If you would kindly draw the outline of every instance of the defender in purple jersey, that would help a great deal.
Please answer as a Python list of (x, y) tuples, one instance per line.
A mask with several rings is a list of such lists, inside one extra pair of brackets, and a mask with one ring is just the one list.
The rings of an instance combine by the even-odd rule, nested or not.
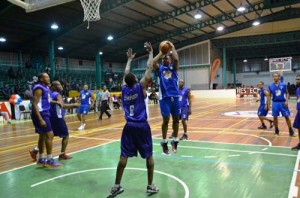
[[(153, 66), (154, 70), (158, 73), (159, 81), (159, 93), (160, 101), (159, 99), (161, 112), (163, 118), (162, 127), (162, 137), (163, 139), (161, 143), (162, 148), (164, 154), (168, 155), (169, 153), (167, 137), (168, 126), (170, 118), (170, 114), (172, 115), (173, 125), (172, 124), (173, 132), (173, 139), (171, 143), (173, 152), (175, 153), (177, 152), (178, 136), (180, 109), (178, 80), (178, 75), (177, 71), (179, 67), (179, 61), (177, 52), (173, 44), (174, 43), (168, 42), (171, 48), (172, 54), (165, 54), (160, 50), (158, 55), (153, 59)], [(162, 56), (162, 64), (157, 63)]]
[(267, 103), (269, 97), (269, 101), (270, 99), (269, 92), (264, 87), (264, 81), (263, 83), (262, 81), (258, 83), (257, 86), (260, 90), (259, 91), (259, 99), (256, 100), (256, 102), (260, 102), (260, 106), (259, 106), (257, 114), (261, 122), (261, 126), (258, 127), (258, 129), (267, 129), (266, 124), (265, 126), (264, 120), (268, 121), (270, 124), (270, 128), (274, 127), (273, 126), (273, 121), (270, 119), (269, 119), (266, 117), (268, 113), (269, 107)]
[(154, 166), (152, 147), (153, 147), (152, 142), (151, 130), (149, 125), (147, 121), (147, 117), (145, 99), (147, 96), (146, 91), (146, 87), (151, 78), (151, 74), (153, 66), (153, 50), (150, 43), (145, 43), (149, 52), (149, 56), (147, 64), (147, 69), (143, 78), (139, 82), (134, 74), (130, 73), (130, 67), (131, 63), (135, 56), (132, 52), (132, 48), (128, 49), (127, 54), (128, 59), (125, 70), (124, 74), (122, 90), (122, 103), (125, 114), (126, 123), (123, 129), (121, 140), (121, 154), (116, 173), (115, 184), (112, 188), (109, 197), (114, 197), (125, 191), (120, 185), (123, 173), (127, 163), (128, 157), (137, 156), (138, 151), (142, 158), (146, 158), (146, 163), (148, 175), (148, 184), (146, 192), (150, 194), (156, 193), (160, 190), (152, 183), (153, 180)]
[(299, 141), (298, 145), (292, 148), (292, 150), (300, 150), (300, 75), (297, 75), (296, 80), (296, 87), (297, 85), (296, 94), (297, 101), (296, 105), (297, 115), (296, 113), (295, 119), (293, 125), (294, 128), (298, 129), (298, 135)]
[[(38, 75), (38, 84), (33, 87), (32, 111), (32, 121), (35, 127), (35, 131), (39, 134), (38, 147), (40, 152), (38, 162), (37, 160), (37, 165), (45, 166), (46, 167), (55, 168), (60, 167), (60, 164), (55, 161), (52, 156), (53, 134), (49, 116), (50, 116), (49, 109), (50, 111), (50, 91), (48, 86), (50, 83), (50, 79), (47, 73), (42, 73)], [(44, 153), (44, 145), (46, 146), (47, 158), (45, 158)]]
[[(62, 138), (61, 147), (61, 152), (59, 156), (59, 160), (68, 160), (73, 158), (65, 153), (68, 144), (69, 136), (68, 128), (64, 119), (65, 113), (65, 109), (68, 108), (78, 107), (79, 105), (78, 103), (70, 104), (65, 104), (63, 101), (61, 94), (60, 94), (63, 89), (61, 83), (58, 81), (54, 81), (51, 85), (51, 90), (50, 97), (51, 95), (50, 110), (50, 121), (54, 135), (59, 137)], [(38, 152), (38, 148), (35, 148), (30, 151), (31, 157), (32, 157), (34, 161)]]
[[(291, 121), (289, 117), (290, 115), (290, 111), (288, 107), (288, 102), (289, 94), (287, 89), (287, 85), (280, 80), (280, 74), (278, 73), (274, 73), (273, 75), (274, 83), (272, 83), (269, 87), (269, 92), (272, 98), (272, 113), (275, 129), (275, 135), (279, 135), (278, 120), (279, 112), (284, 117), (288, 126), (289, 130), (289, 135), (294, 138), (294, 132), (292, 128)], [(270, 106), (270, 100), (268, 100), (268, 106)]]

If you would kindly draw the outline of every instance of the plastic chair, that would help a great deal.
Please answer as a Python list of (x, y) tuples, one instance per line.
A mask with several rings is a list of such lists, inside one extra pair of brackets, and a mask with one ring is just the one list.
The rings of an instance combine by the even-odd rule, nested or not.
[(20, 113), (19, 120), (21, 119), (21, 115), (24, 114), (24, 119), (27, 119), (27, 114), (29, 114), (29, 118), (31, 118), (30, 113), (31, 113), (28, 109), (27, 111), (24, 105), (19, 105), (19, 109)]

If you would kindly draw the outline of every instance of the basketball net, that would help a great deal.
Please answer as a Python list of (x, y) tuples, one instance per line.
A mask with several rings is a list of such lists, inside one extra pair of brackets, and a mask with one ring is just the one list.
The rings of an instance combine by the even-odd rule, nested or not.
[(88, 23), (87, 29), (89, 29), (89, 22), (91, 21), (95, 21), (100, 20), (100, 5), (102, 0), (80, 0), (84, 11), (84, 17), (83, 21), (87, 21)]

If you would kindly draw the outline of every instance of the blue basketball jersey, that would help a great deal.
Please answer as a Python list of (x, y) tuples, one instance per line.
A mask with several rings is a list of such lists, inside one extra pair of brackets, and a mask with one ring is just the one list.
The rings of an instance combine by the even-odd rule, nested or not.
[(263, 86), (263, 88), (259, 90), (260, 100), (260, 104), (262, 105), (266, 104), (267, 100), (267, 98), (264, 93), (265, 89), (266, 90)]
[(36, 84), (33, 88), (33, 96), (35, 91), (35, 90), (40, 89), (42, 89), (42, 96), (41, 96), (39, 101), (38, 104), (39, 112), (46, 111), (48, 111), (50, 108), (50, 91), (49, 87), (43, 84)]
[(80, 99), (81, 105), (89, 105), (91, 104), (91, 100), (90, 100), (92, 95), (90, 91), (89, 90), (87, 91), (81, 90), (80, 93)]
[(178, 74), (173, 65), (174, 64), (171, 64), (167, 66), (160, 64), (159, 67), (158, 75), (159, 77), (159, 95), (160, 99), (162, 99), (166, 97), (179, 97), (180, 93), (179, 95), (178, 78)]
[(182, 91), (181, 89), (180, 91), (180, 95), (179, 99), (180, 101), (181, 107), (184, 107), (189, 106), (188, 95), (189, 89), (187, 87), (183, 87)]
[(270, 93), (272, 96), (272, 101), (275, 102), (282, 102), (286, 101), (286, 91), (287, 87), (286, 84), (280, 82), (277, 87), (275, 84), (276, 83), (271, 83), (273, 84), (269, 85), (269, 89)]
[[(65, 109), (61, 108), (59, 105), (55, 104), (51, 104), (50, 113), (50, 117), (60, 118), (64, 118), (65, 114)], [(59, 96), (60, 94), (60, 93), (56, 91), (50, 93), (51, 97), (51, 98), (53, 101), (57, 101), (58, 94)]]
[(135, 122), (140, 121), (147, 121), (147, 115), (146, 111), (145, 98), (142, 86), (140, 83), (136, 83), (133, 87), (129, 87), (128, 85), (124, 85), (122, 88), (122, 104), (124, 109), (125, 115), (125, 120)]
[(296, 107), (299, 112), (300, 108), (300, 87), (298, 87), (296, 91), (297, 105)]

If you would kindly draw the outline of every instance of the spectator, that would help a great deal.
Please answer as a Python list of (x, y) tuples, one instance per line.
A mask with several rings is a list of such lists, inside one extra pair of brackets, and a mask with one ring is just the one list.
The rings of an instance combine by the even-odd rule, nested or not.
[(158, 96), (155, 91), (154, 89), (150, 95), (149, 94), (149, 99), (154, 101), (154, 104), (158, 104)]
[(5, 100), (9, 100), (9, 99), (11, 95), (11, 91), (8, 85), (9, 84), (5, 84), (4, 88), (2, 89), (2, 93), (4, 97)]
[(112, 99), (113, 105), (115, 109), (120, 109), (120, 105), (118, 99), (115, 94), (113, 94)]
[(16, 84), (14, 88), (14, 94), (16, 94), (20, 95), (20, 91), (21, 87), (20, 89), (20, 84)]
[(16, 75), (12, 67), (10, 67), (7, 72), (7, 75), (10, 76), (8, 77), (12, 79), (16, 78)]
[(32, 65), (30, 61), (28, 59), (25, 64), (25, 68), (29, 69), (32, 68)]
[(50, 65), (46, 66), (44, 71), (49, 75), (51, 70), (52, 69), (48, 66)]

